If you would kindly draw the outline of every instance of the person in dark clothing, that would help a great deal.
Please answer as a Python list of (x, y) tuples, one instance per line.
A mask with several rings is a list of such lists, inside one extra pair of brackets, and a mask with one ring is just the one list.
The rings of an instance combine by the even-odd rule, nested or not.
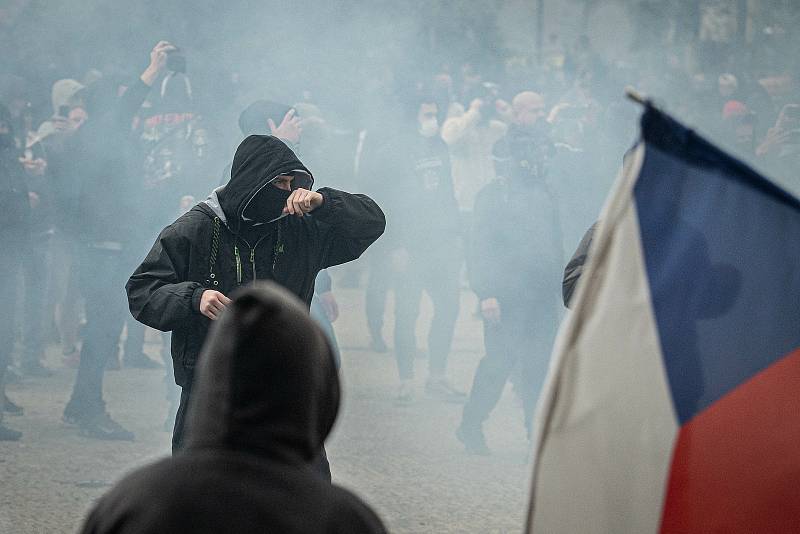
[[(425, 391), (437, 399), (454, 402), (463, 402), (467, 396), (453, 387), (446, 378), (446, 366), (459, 309), (459, 274), (461, 263), (459, 213), (453, 189), (448, 148), (439, 135), (437, 104), (429, 97), (421, 97), (413, 112), (413, 119), (378, 152), (373, 168), (366, 171), (373, 176), (382, 176), (386, 205), (395, 223), (385, 239), (385, 244), (389, 247), (395, 288), (395, 351), (400, 381), (397, 400), (405, 404), (414, 398), (413, 367), (417, 349), (415, 331), (423, 289), (433, 301), (434, 312), (428, 338), (429, 360), (429, 373)], [(367, 294), (368, 306), (383, 314), (385, 294), (374, 291), (375, 283), (371, 282)], [(386, 274), (372, 271), (371, 279)]]
[(212, 330), (199, 361), (189, 415), (185, 448), (174, 456), (132, 472), (99, 500), (81, 528), (85, 534), (251, 532), (310, 533), (382, 533), (386, 531), (377, 515), (353, 493), (319, 479), (311, 465), (332, 427), (339, 407), (340, 389), (333, 356), (324, 333), (308, 316), (306, 304), (275, 283), (263, 282), (239, 291)]
[[(28, 243), (30, 230), (30, 212), (29, 193), (23, 167), (20, 161), (21, 154), (16, 145), (13, 131), (11, 114), (5, 106), (0, 105), (0, 247), (3, 251), (0, 255), (0, 276), (3, 280), (14, 281), (23, 265), (24, 257), (23, 252)], [(21, 433), (7, 427), (3, 424), (4, 413), (21, 410), (5, 396), (5, 376), (14, 346), (14, 332), (16, 304), (16, 291), (11, 291), (12, 300), (0, 307), (0, 441), (14, 441), (20, 439)]]
[(100, 439), (133, 440), (133, 434), (111, 418), (106, 412), (102, 394), (103, 377), (106, 361), (117, 354), (117, 344), (124, 321), (125, 307), (120, 289), (124, 283), (131, 262), (130, 229), (141, 223), (137, 209), (137, 183), (129, 172), (128, 150), (132, 142), (130, 135), (132, 120), (166, 63), (167, 52), (175, 48), (162, 40), (151, 52), (150, 64), (138, 79), (126, 85), (110, 80), (102, 80), (87, 88), (85, 97), (89, 119), (76, 133), (83, 151), (82, 166), (76, 173), (82, 181), (78, 200), (79, 270), (79, 279), (87, 314), (79, 367), (71, 397), (64, 411), (64, 421), (78, 426), (83, 435)]
[(230, 181), (161, 232), (146, 258), (130, 278), (126, 286), (130, 310), (136, 319), (153, 328), (172, 332), (171, 346), (176, 383), (183, 388), (173, 436), (173, 451), (182, 447), (186, 407), (190, 397), (195, 366), (210, 324), (230, 302), (227, 296), (236, 288), (257, 280), (273, 280), (287, 288), (309, 306), (314, 292), (314, 280), (320, 270), (356, 259), (384, 232), (385, 220), (382, 211), (370, 198), (327, 188), (312, 192), (313, 176), (285, 143), (273, 136), (251, 135), (241, 143), (234, 156)]
[(515, 97), (513, 103), (514, 121), (505, 137), (494, 148), (498, 179), (481, 190), (476, 200), (474, 222), (468, 254), (468, 269), (471, 287), (478, 297), (484, 321), (485, 354), (476, 371), (469, 399), (465, 405), (457, 436), (471, 454), (489, 454), (481, 427), (501, 396), (507, 380), (511, 377), (522, 397), (526, 427), (530, 433), (536, 398), (547, 369), (551, 347), (557, 325), (558, 291), (562, 261), (557, 209), (554, 198), (546, 184), (547, 154), (552, 147), (546, 128), (542, 125), (543, 101), (538, 94), (525, 92)]

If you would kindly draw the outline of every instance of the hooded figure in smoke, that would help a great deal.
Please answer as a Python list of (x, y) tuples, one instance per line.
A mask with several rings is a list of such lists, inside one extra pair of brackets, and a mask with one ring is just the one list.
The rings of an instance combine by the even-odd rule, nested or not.
[[(273, 280), (288, 289), (309, 306), (313, 294), (315, 277), (321, 269), (356, 259), (384, 232), (385, 220), (382, 211), (370, 198), (327, 188), (312, 192), (313, 177), (288, 146), (274, 136), (251, 135), (241, 143), (234, 157), (230, 181), (162, 231), (144, 261), (130, 278), (126, 286), (131, 312), (136, 319), (156, 329), (173, 332), (171, 346), (176, 383), (183, 388), (173, 436), (173, 450), (180, 448), (186, 410), (199, 353), (211, 323), (230, 302), (227, 295), (238, 287), (259, 280)], [(321, 465), (323, 472), (329, 476), (327, 465)]]
[(312, 462), (332, 427), (338, 410), (340, 394), (338, 378), (331, 349), (322, 331), (309, 317), (301, 302), (276, 284), (262, 284), (240, 291), (211, 334), (199, 367), (189, 417), (186, 448), (178, 455), (132, 473), (101, 499), (86, 522), (82, 532), (100, 533), (211, 532), (279, 532), (286, 533), (341, 532), (377, 533), (386, 532), (377, 516), (357, 497), (343, 489), (325, 483), (311, 469)]

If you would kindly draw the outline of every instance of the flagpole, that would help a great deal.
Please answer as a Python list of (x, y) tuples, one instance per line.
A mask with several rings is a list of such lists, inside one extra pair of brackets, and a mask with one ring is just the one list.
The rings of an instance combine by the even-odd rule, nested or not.
[(627, 98), (634, 102), (643, 106), (650, 104), (650, 100), (644, 95), (631, 86), (627, 86), (625, 89), (625, 94)]

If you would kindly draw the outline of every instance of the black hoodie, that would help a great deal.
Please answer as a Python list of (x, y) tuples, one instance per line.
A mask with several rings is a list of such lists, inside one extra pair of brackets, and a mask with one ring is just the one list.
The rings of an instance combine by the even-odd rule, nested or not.
[(258, 279), (274, 280), (288, 289), (309, 306), (313, 295), (315, 277), (321, 269), (356, 259), (384, 232), (385, 220), (381, 209), (368, 197), (325, 188), (319, 190), (325, 200), (323, 206), (301, 218), (291, 216), (263, 226), (257, 231), (243, 220), (242, 213), (249, 201), (279, 174), (297, 170), (310, 173), (286, 144), (274, 137), (253, 135), (242, 142), (234, 157), (231, 181), (162, 231), (143, 263), (136, 270), (126, 285), (131, 313), (137, 320), (162, 331), (173, 331), (172, 352), (176, 381), (181, 386), (189, 385), (196, 360), (211, 321), (200, 314), (199, 305), (203, 290), (214, 289), (228, 295), (238, 287)]
[(340, 388), (331, 350), (322, 330), (309, 318), (300, 301), (275, 284), (262, 284), (239, 292), (210, 335), (198, 373), (195, 393), (189, 408), (187, 446), (180, 454), (137, 471), (126, 477), (98, 502), (84, 526), (84, 533), (274, 532), (279, 533), (378, 533), (386, 531), (378, 518), (357, 496), (324, 481), (309, 466), (331, 429), (338, 411)]

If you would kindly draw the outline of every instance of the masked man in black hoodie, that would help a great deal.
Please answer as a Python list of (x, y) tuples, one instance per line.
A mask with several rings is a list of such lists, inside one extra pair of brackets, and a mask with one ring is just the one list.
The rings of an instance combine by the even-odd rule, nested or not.
[(309, 306), (314, 292), (314, 280), (319, 270), (356, 259), (384, 232), (385, 220), (382, 211), (370, 198), (327, 188), (313, 192), (313, 176), (285, 143), (273, 136), (251, 135), (240, 144), (233, 159), (230, 181), (161, 232), (144, 261), (130, 278), (126, 287), (131, 312), (136, 319), (156, 329), (173, 332), (171, 346), (176, 383), (183, 388), (173, 436), (173, 451), (181, 448), (187, 404), (191, 394), (195, 366), (210, 325), (230, 303), (228, 295), (236, 288), (258, 280), (272, 280), (287, 288)]
[(257, 532), (304, 533), (385, 533), (379, 518), (358, 497), (343, 489), (326, 483), (313, 472), (312, 463), (334, 423), (340, 400), (339, 382), (331, 349), (322, 330), (312, 321), (302, 303), (284, 289), (270, 282), (239, 291), (219, 322), (214, 326), (198, 366), (188, 424), (186, 446), (180, 453), (128, 475), (97, 503), (81, 531), (88, 534)]

